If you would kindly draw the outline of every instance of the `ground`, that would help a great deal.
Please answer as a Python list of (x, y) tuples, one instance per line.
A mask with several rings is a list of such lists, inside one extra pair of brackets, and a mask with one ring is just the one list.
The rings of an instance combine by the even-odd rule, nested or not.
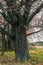
[(2, 56), (0, 53), (0, 65), (43, 65), (43, 48), (30, 48), (30, 51), (29, 52), (31, 57), (30, 57), (29, 61), (23, 62), (22, 63), (19, 59), (18, 61), (14, 59), (15, 54), (14, 51), (12, 51), (4, 52), (6, 53)]

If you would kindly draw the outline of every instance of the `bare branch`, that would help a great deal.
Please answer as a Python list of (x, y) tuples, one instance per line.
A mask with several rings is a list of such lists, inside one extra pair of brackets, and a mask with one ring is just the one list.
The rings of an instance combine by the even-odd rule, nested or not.
[(27, 34), (27, 36), (37, 33), (43, 30), (43, 28), (40, 30), (36, 31), (29, 34)]
[(43, 28), (43, 25), (38, 25), (40, 26), (36, 25), (38, 26), (29, 26), (25, 29), (29, 30), (27, 29), (31, 28)]
[(7, 35), (5, 34), (9, 35), (8, 32), (6, 32), (1, 26), (0, 28), (0, 32), (5, 35)]
[(40, 12), (40, 11), (43, 7), (43, 3), (39, 6), (38, 7), (35, 12), (34, 12), (28, 17), (27, 22), (28, 25), (26, 26), (28, 26), (30, 22), (37, 13)]

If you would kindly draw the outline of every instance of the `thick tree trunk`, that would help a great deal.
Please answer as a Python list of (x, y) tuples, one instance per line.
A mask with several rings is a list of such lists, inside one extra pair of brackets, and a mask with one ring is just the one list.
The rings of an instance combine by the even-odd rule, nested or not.
[[(27, 37), (25, 28), (22, 26), (19, 27), (21, 28), (17, 27), (16, 30), (16, 54), (15, 52), (16, 56), (16, 59), (19, 59), (23, 61), (24, 60), (28, 60), (29, 58), (29, 52), (27, 40)], [(19, 31), (18, 32), (18, 30), (19, 30)]]

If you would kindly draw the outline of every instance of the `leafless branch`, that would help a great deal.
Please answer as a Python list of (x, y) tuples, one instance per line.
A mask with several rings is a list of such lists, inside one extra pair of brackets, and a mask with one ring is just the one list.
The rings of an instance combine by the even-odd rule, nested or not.
[(27, 36), (37, 33), (43, 30), (43, 28), (40, 30), (36, 31), (29, 34), (27, 34)]
[(38, 7), (35, 12), (32, 13), (27, 19), (27, 20), (28, 26), (30, 22), (36, 14), (40, 12), (40, 11), (43, 7), (43, 3), (39, 6)]

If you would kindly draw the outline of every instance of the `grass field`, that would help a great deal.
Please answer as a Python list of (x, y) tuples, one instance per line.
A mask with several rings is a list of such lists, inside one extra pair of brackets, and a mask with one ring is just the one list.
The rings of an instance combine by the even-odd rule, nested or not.
[(41, 48), (36, 49), (30, 49), (29, 53), (30, 53), (31, 58), (28, 60), (30, 61), (22, 62), (14, 60), (15, 55), (14, 51), (5, 52), (4, 56), (0, 55), (0, 65), (43, 65), (43, 48), (40, 49)]

